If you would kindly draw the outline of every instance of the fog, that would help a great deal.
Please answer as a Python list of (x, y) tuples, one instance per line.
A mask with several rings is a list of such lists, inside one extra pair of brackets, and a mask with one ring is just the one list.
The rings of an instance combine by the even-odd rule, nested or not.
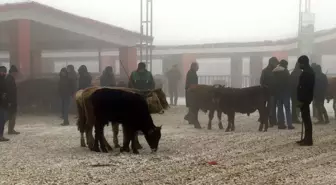
[[(273, 40), (296, 37), (298, 28), (298, 8), (299, 0), (200, 0), (154, 0), (154, 45), (172, 45), (195, 44), (226, 42), (239, 42)], [(34, 0), (41, 3), (78, 15), (90, 18), (135, 31), (139, 32), (140, 18), (140, 0), (56, 0)], [(315, 13), (315, 30), (317, 31), (336, 27), (336, 13), (334, 9), (336, 2), (335, 0), (312, 0), (312, 12)], [(203, 58), (197, 60), (200, 64), (199, 75), (230, 75), (230, 58)], [(322, 67), (324, 72), (336, 73), (336, 68), (333, 62), (336, 57), (332, 56), (323, 56)], [(155, 60), (153, 63), (153, 74), (162, 74), (162, 60)], [(249, 75), (249, 56), (245, 56), (243, 64), (243, 75)], [(98, 68), (97, 61), (85, 62), (91, 72), (98, 72)], [(57, 60), (55, 67), (55, 72), (68, 63), (67, 61)], [(289, 69), (293, 68), (295, 64), (297, 56), (289, 56)], [(0, 3), (7, 3), (22, 2), (24, 1), (6, 0), (0, 0)], [(263, 56), (263, 64), (267, 66), (267, 61), (270, 56)], [(78, 67), (81, 64), (75, 63), (73, 64)], [(119, 69), (116, 69), (115, 73), (119, 73)]]

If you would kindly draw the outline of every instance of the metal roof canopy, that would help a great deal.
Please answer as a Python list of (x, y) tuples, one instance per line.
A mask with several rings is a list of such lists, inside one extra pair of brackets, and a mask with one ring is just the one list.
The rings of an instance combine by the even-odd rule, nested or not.
[(141, 36), (141, 33), (134, 32), (118, 27), (75, 15), (41, 4), (33, 2), (9, 4), (0, 5), (0, 50), (9, 50), (9, 43), (8, 22), (14, 20), (22, 20), (20, 19), (31, 20), (30, 30), (31, 28), (31, 45), (32, 49), (52, 50), (83, 49), (108, 49), (120, 47), (135, 47), (141, 39), (152, 41), (152, 37)]

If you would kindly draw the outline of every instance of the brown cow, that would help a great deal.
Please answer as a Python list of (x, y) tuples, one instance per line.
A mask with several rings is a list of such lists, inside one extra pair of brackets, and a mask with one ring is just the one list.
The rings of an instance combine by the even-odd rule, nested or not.
[(235, 129), (234, 121), (235, 117), (235, 113), (237, 112), (248, 115), (258, 110), (261, 120), (259, 128), (259, 132), (263, 130), (266, 132), (268, 128), (268, 110), (266, 105), (268, 98), (268, 90), (260, 86), (249, 87), (245, 88), (232, 88), (224, 87), (219, 85), (213, 86), (213, 100), (218, 106), (220, 110), (224, 113), (228, 115), (228, 126), (226, 131), (234, 131)]
[(190, 111), (186, 117), (190, 123), (194, 124), (195, 128), (201, 128), (200, 124), (198, 120), (198, 111), (201, 110), (205, 112), (209, 111), (209, 115), (208, 129), (211, 129), (212, 125), (212, 121), (214, 116), (214, 112), (217, 111), (218, 123), (219, 129), (223, 129), (223, 126), (221, 120), (221, 113), (222, 113), (214, 103), (212, 100), (213, 98), (212, 94), (213, 86), (207, 85), (196, 85), (187, 90), (188, 95), (188, 99), (189, 109)]
[[(77, 123), (78, 129), (81, 133), (81, 137), (80, 142), (82, 147), (87, 146), (85, 145), (84, 132), (85, 132), (87, 144), (90, 149), (92, 149), (94, 144), (94, 139), (92, 133), (93, 128), (95, 120), (95, 117), (93, 111), (94, 107), (92, 105), (90, 98), (94, 92), (103, 87), (93, 86), (77, 92), (75, 97), (78, 113), (78, 118)], [(119, 89), (130, 92), (135, 92), (142, 95), (142, 96), (146, 97), (149, 109), (153, 113), (162, 113), (163, 109), (167, 109), (169, 106), (165, 95), (161, 89), (156, 89), (152, 91), (145, 91), (143, 92), (133, 89), (121, 87), (114, 87), (110, 89)], [(118, 141), (119, 124), (112, 124), (113, 136), (113, 141), (116, 148), (120, 147), (119, 146)], [(112, 150), (112, 147), (109, 145), (104, 136), (103, 137), (106, 146), (108, 150)], [(137, 142), (138, 148), (141, 148), (141, 145)]]

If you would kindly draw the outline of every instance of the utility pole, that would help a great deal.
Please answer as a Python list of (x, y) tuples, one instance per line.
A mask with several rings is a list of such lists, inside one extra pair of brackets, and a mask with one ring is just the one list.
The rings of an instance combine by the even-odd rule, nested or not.
[[(140, 16), (140, 27), (141, 37), (146, 36), (145, 42), (142, 38), (140, 41), (140, 62), (145, 62), (146, 66), (150, 66), (149, 70), (152, 71), (152, 57), (153, 41), (147, 38), (153, 37), (153, 0), (140, 0), (141, 5)], [(144, 57), (143, 50), (145, 50), (145, 59), (144, 61)]]
[(315, 16), (311, 11), (311, 0), (299, 0), (299, 16), (298, 37), (298, 48), (300, 53), (298, 54), (302, 55), (306, 55), (311, 57), (313, 53), (314, 37), (314, 30)]

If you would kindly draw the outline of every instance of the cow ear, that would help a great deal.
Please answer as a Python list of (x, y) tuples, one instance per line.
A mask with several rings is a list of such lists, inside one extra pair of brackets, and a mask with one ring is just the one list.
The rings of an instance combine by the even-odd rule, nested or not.
[(162, 129), (162, 125), (155, 128), (159, 129), (157, 130), (161, 130)]

